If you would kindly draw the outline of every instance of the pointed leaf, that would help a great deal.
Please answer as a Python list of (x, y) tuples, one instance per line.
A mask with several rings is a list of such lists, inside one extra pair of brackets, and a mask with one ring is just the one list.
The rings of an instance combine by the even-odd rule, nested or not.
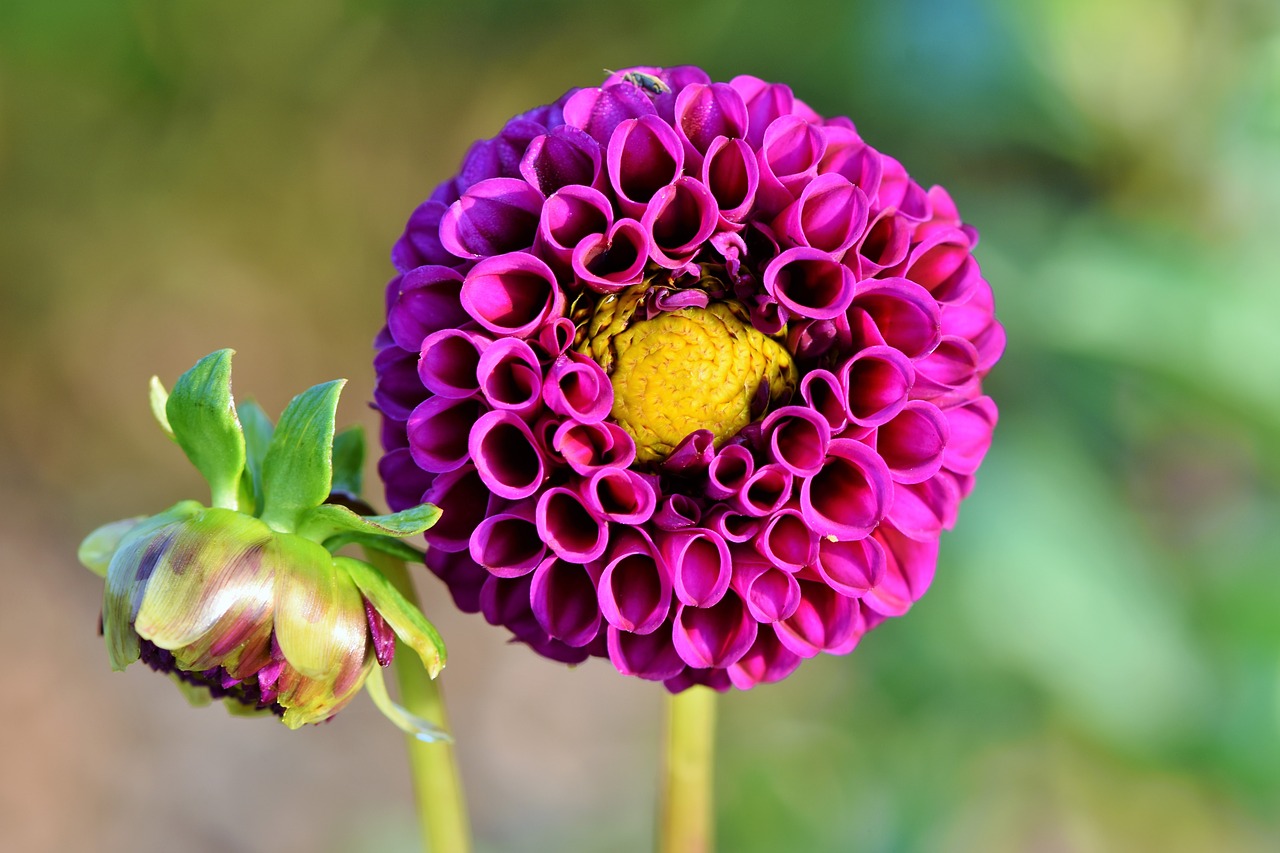
[(287, 533), (296, 530), (299, 517), (304, 511), (321, 504), (329, 495), (332, 477), (332, 453), (336, 405), (346, 380), (334, 380), (311, 388), (294, 398), (283, 413), (271, 439), (263, 465), (263, 482), (264, 502), (261, 518), (274, 528)]
[(349, 532), (398, 537), (410, 536), (420, 533), (434, 525), (442, 512), (435, 505), (423, 504), (394, 514), (373, 516), (361, 516), (346, 507), (333, 504), (325, 504), (306, 511), (299, 520), (298, 533), (316, 541), (323, 541), (336, 534)]
[(172, 440), (176, 440), (172, 427), (169, 422), (166, 409), (169, 394), (157, 376), (152, 376), (149, 386), (149, 398), (151, 410), (153, 415), (166, 435)]
[(333, 535), (323, 540), (323, 546), (331, 553), (335, 554), (346, 546), (354, 544), (383, 553), (408, 563), (422, 563), (425, 556), (424, 552), (398, 539), (388, 536), (355, 532), (347, 532)]
[[(263, 464), (275, 429), (269, 417), (255, 401), (247, 401), (237, 405), (238, 414), (242, 425), (246, 447), (246, 473), (249, 477), (254, 498), (252, 510), (255, 515), (261, 513), (263, 508)], [(246, 512), (251, 508), (245, 507)]]
[(231, 392), (231, 367), (232, 349), (223, 349), (206, 356), (179, 378), (165, 405), (167, 419), (180, 446), (211, 487), (213, 505), (230, 509), (238, 508), (239, 482), (245, 463), (245, 441), (233, 404)]
[(337, 434), (333, 442), (333, 471), (331, 491), (343, 493), (352, 497), (359, 497), (362, 491), (363, 479), (363, 467), (365, 452), (365, 443), (363, 430), (358, 426), (353, 426)]
[(363, 596), (383, 617), (401, 640), (416, 652), (431, 678), (435, 678), (445, 665), (446, 653), (444, 642), (432, 624), (428, 621), (419, 608), (410, 603), (381, 572), (369, 564), (350, 558), (338, 556), (333, 558), (334, 564), (347, 572)]
[(452, 742), (453, 738), (449, 733), (430, 721), (409, 711), (390, 698), (381, 669), (375, 666), (367, 678), (365, 684), (367, 690), (376, 707), (394, 724), (404, 732), (423, 742)]
[(304, 677), (320, 680), (335, 678), (342, 667), (353, 658), (363, 662), (367, 647), (369, 631), (363, 600), (348, 573), (335, 568), (334, 558), (318, 544), (296, 536), (275, 536), (270, 547), (276, 571), (275, 598), (276, 637), (287, 662)]
[(145, 519), (145, 515), (113, 522), (100, 527), (88, 535), (79, 547), (77, 556), (82, 565), (101, 577), (106, 578), (108, 565), (125, 535)]

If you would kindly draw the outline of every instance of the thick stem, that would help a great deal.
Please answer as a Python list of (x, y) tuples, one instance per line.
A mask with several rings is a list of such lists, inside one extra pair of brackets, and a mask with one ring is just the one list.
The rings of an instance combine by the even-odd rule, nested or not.
[[(434, 853), (469, 853), (471, 846), (470, 828), (464, 794), (451, 741), (425, 742), (407, 734), (406, 740), (425, 850)], [(413, 650), (399, 644), (393, 665), (398, 683), (401, 705), (448, 732), (449, 726), (443, 699), (437, 682), (430, 679)], [(409, 602), (416, 605), (418, 598), (404, 563), (388, 555), (369, 552), (369, 557)]]
[(696, 686), (677, 694), (668, 694), (667, 701), (665, 764), (657, 850), (661, 853), (710, 853), (714, 846), (713, 779), (716, 693), (708, 687)]

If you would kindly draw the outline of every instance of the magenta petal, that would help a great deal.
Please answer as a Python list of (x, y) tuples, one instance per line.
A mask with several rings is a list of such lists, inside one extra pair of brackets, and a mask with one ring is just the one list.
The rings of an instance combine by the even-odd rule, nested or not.
[(916, 377), (912, 392), (913, 398), (930, 400), (940, 406), (946, 406), (971, 399), (980, 388), (979, 363), (980, 357), (972, 343), (960, 337), (944, 336), (935, 349), (926, 356), (914, 362)]
[(913, 248), (906, 264), (905, 277), (923, 286), (942, 304), (960, 304), (969, 299), (981, 278), (976, 261), (972, 258), (969, 236), (959, 228), (945, 230), (934, 234), (928, 239)]
[(729, 226), (743, 221), (749, 214), (759, 186), (759, 167), (754, 153), (749, 144), (740, 139), (722, 138), (715, 139), (708, 149), (702, 164), (701, 179), (715, 200), (720, 212), (722, 225)]
[(755, 539), (755, 548), (772, 565), (789, 572), (796, 572), (814, 563), (818, 556), (818, 538), (799, 509), (785, 508), (771, 515)]
[(423, 495), (423, 502), (434, 504), (441, 509), (441, 518), (423, 534), (431, 548), (454, 552), (468, 550), (470, 537), (482, 520), (491, 514), (491, 504), (493, 497), (471, 464), (458, 469), (439, 475)]
[(469, 440), (469, 453), (480, 477), (494, 494), (506, 499), (515, 500), (530, 496), (540, 488), (544, 478), (546, 466), (530, 428), (522, 418), (510, 411), (490, 411), (481, 416), (472, 427)]
[(667, 531), (682, 530), (696, 526), (702, 517), (701, 508), (697, 501), (686, 495), (676, 493), (668, 495), (661, 500), (660, 505), (653, 518), (653, 523), (658, 529)]
[(610, 521), (630, 525), (641, 525), (654, 515), (657, 502), (657, 495), (654, 485), (643, 475), (635, 471), (614, 467), (607, 467), (596, 471), (582, 485), (583, 498), (590, 509)]
[(913, 227), (911, 221), (891, 210), (874, 213), (857, 247), (861, 267), (865, 276), (870, 276), (877, 272), (894, 267), (904, 261), (909, 250)]
[(778, 640), (789, 650), (803, 658), (813, 657), (822, 652), (842, 654), (852, 650), (865, 629), (858, 601), (840, 594), (818, 581), (800, 580), (801, 602), (794, 614), (785, 621), (773, 624)]
[(691, 432), (682, 439), (662, 463), (662, 467), (664, 471), (685, 475), (690, 475), (706, 469), (711, 462), (715, 454), (713, 433), (709, 430), (701, 429)]
[(576, 329), (573, 321), (567, 317), (560, 317), (553, 320), (543, 327), (539, 334), (537, 341), (539, 345), (552, 359), (566, 352), (573, 345)]
[(842, 438), (831, 441), (826, 462), (819, 473), (802, 481), (800, 503), (804, 518), (820, 536), (834, 536), (838, 539), (859, 539), (870, 533), (885, 515), (893, 489), (888, 469), (878, 454), (860, 442)]
[(400, 278), (398, 291), (388, 313), (388, 328), (397, 346), (406, 351), (418, 353), (425, 338), (432, 333), (442, 329), (455, 327), (470, 319), (458, 303), (462, 284), (462, 276), (451, 268), (440, 266), (423, 266), (407, 272)]
[(863, 191), (838, 174), (832, 173), (818, 176), (802, 190), (798, 199), (785, 208), (773, 221), (773, 229), (783, 244), (792, 247), (807, 246), (839, 258), (860, 239), (867, 225), (868, 201)]
[(684, 149), (675, 131), (665, 122), (654, 115), (620, 122), (608, 142), (606, 159), (609, 176), (621, 210), (626, 216), (638, 218), (644, 213), (646, 205), (658, 190), (669, 184), (681, 175), (684, 157)]
[(527, 253), (517, 252), (488, 258), (478, 263), (467, 275), (459, 293), (462, 308), (484, 328), (497, 334), (527, 337), (536, 332), (544, 323), (564, 313), (565, 297), (552, 272), (543, 261)]
[(376, 659), (382, 667), (388, 666), (393, 660), (395, 649), (395, 634), (379, 611), (366, 599), (363, 600), (370, 636)]
[(743, 445), (735, 444), (724, 447), (715, 455), (707, 469), (708, 482), (705, 490), (708, 497), (717, 500), (725, 499), (740, 491), (755, 472), (755, 462), (751, 452)]
[(758, 626), (741, 599), (735, 592), (729, 591), (714, 604), (706, 607), (697, 607), (681, 603), (677, 606), (672, 633), (673, 644), (680, 657), (691, 667), (701, 669), (727, 667), (743, 656), (755, 640)]
[(799, 665), (803, 659), (785, 647), (779, 640), (775, 631), (758, 631), (756, 639), (749, 650), (737, 661), (726, 669), (734, 686), (742, 690), (749, 689), (757, 684), (778, 682), (790, 675)]
[(567, 125), (581, 129), (603, 146), (609, 142), (617, 126), (625, 120), (646, 116), (655, 115), (654, 106), (642, 90), (633, 85), (621, 83), (597, 88), (582, 89), (572, 95), (564, 105), (564, 121)]
[(406, 421), (411, 413), (428, 395), (417, 374), (418, 351), (408, 352), (393, 344), (384, 347), (378, 351), (374, 361), (377, 378), (374, 394), (375, 407), (385, 415), (397, 421)]
[(671, 574), (652, 542), (641, 528), (625, 530), (610, 548), (598, 589), (600, 610), (609, 624), (620, 630), (640, 634), (651, 633), (663, 624), (670, 610), (672, 591)]
[(588, 475), (602, 467), (628, 467), (635, 459), (634, 440), (620, 427), (610, 422), (583, 423), (576, 421), (566, 421), (559, 425), (553, 437), (552, 446), (577, 474)]
[(937, 538), (941, 531), (953, 526), (962, 496), (956, 481), (944, 472), (940, 472), (930, 479), (916, 484), (894, 483), (892, 505), (887, 516), (894, 526), (908, 537), (922, 541)]
[(458, 329), (446, 329), (431, 334), (423, 341), (417, 372), (422, 384), (428, 391), (440, 396), (460, 399), (472, 396), (479, 390), (477, 371), (482, 352), (491, 343), (487, 337)]
[(767, 216), (774, 215), (801, 195), (802, 190), (817, 176), (817, 168), (825, 151), (826, 142), (820, 128), (797, 116), (783, 115), (772, 121), (766, 130), (757, 153), (761, 181), (758, 201), (762, 212)]
[(490, 574), (475, 563), (465, 551), (453, 552), (432, 548), (427, 553), (424, 561), (427, 568), (445, 583), (456, 606), (465, 613), (476, 613), (481, 611), (480, 597), (485, 583)]
[(388, 505), (396, 512), (423, 504), (423, 495), (434, 479), (434, 475), (422, 470), (413, 459), (411, 451), (406, 447), (388, 451), (379, 461), (378, 470), (380, 477), (386, 485), (386, 497)]
[(550, 548), (560, 557), (571, 562), (584, 563), (597, 559), (604, 553), (608, 540), (608, 523), (592, 514), (577, 491), (563, 487), (555, 487), (542, 493), (538, 500), (536, 514), (538, 530)]
[(845, 407), (845, 394), (838, 377), (826, 369), (817, 369), (809, 372), (802, 380), (800, 389), (802, 398), (810, 409), (822, 416), (827, 423), (832, 434), (844, 429), (848, 416)]
[(622, 631), (612, 625), (607, 629), (608, 650), (610, 661), (621, 673), (655, 681), (663, 681), (675, 676), (685, 669), (685, 664), (673, 645), (670, 622), (665, 622), (656, 630), (647, 634), (639, 634)]
[(935, 574), (938, 549), (937, 540), (919, 541), (904, 536), (887, 524), (876, 531), (875, 538), (880, 544), (885, 558), (884, 569), (861, 598), (863, 605), (871, 610), (884, 616), (901, 616), (927, 591)]
[(920, 223), (929, 217), (929, 204), (927, 195), (923, 188), (910, 178), (902, 164), (894, 158), (881, 153), (882, 167), (882, 181), (874, 203), (877, 210), (894, 210), (913, 223)]
[(764, 421), (763, 428), (773, 460), (797, 476), (809, 476), (817, 472), (822, 465), (831, 436), (830, 424), (821, 413), (813, 409), (799, 406), (786, 406), (771, 413)]
[(679, 531), (664, 531), (655, 539), (663, 559), (672, 573), (674, 589), (679, 600), (691, 606), (706, 607), (718, 602), (730, 585), (732, 563), (727, 543), (715, 531), (699, 528), (687, 528)]
[(820, 174), (835, 173), (841, 175), (864, 192), (868, 199), (876, 198), (883, 173), (883, 164), (879, 154), (862, 140), (853, 128), (834, 127), (829, 124), (822, 129), (827, 145), (818, 170)]
[(604, 194), (589, 186), (570, 185), (562, 188), (547, 198), (542, 209), (535, 246), (539, 254), (553, 258), (561, 264), (570, 264), (575, 247), (589, 236), (607, 234), (615, 221), (611, 204)]
[(566, 186), (589, 186), (595, 183), (601, 172), (601, 146), (583, 130), (567, 125), (560, 125), (547, 134), (534, 138), (529, 145), (520, 164), (520, 172), (526, 181), (545, 196), (549, 196)]
[(541, 406), (543, 381), (542, 369), (537, 356), (528, 344), (517, 338), (504, 337), (489, 345), (478, 360), (476, 370), (479, 381), (479, 388), (488, 404), (495, 409), (509, 411), (525, 419), (534, 416)]
[(987, 373), (1003, 353), (1006, 340), (1004, 329), (994, 316), (993, 296), (990, 285), (983, 279), (973, 284), (970, 298), (962, 304), (945, 306), (942, 310), (942, 330), (944, 335), (955, 335), (971, 341), (979, 355), (979, 369), (982, 374)]
[(942, 465), (944, 452), (950, 439), (950, 427), (947, 419), (937, 407), (927, 402), (913, 399), (892, 419), (877, 429), (876, 450), (885, 461), (894, 480), (900, 483), (919, 483), (932, 477)]
[(674, 110), (675, 126), (686, 145), (686, 154), (695, 163), (700, 162), (701, 156), (717, 138), (740, 138), (745, 136), (748, 120), (746, 105), (741, 95), (727, 83), (713, 83), (709, 85), (696, 84), (688, 86), (677, 97)]
[(584, 284), (599, 293), (616, 292), (641, 281), (645, 264), (650, 254), (649, 235), (641, 222), (623, 218), (614, 223), (606, 233), (587, 235), (576, 245), (571, 256), (571, 266), (574, 273)]
[(906, 403), (914, 380), (914, 371), (910, 362), (901, 352), (890, 347), (880, 346), (864, 349), (846, 362), (839, 372), (840, 381), (845, 395), (846, 412), (851, 421), (861, 426), (878, 426), (892, 419)]
[(992, 399), (984, 396), (976, 399), (965, 405), (947, 409), (944, 413), (950, 426), (950, 439), (943, 457), (943, 464), (950, 470), (963, 474), (972, 474), (977, 471), (990, 446), (993, 431), (998, 420), (998, 411)]
[(754, 148), (759, 148), (763, 142), (765, 131), (773, 121), (779, 117), (790, 113), (794, 104), (794, 97), (790, 88), (784, 84), (772, 84), (748, 75), (742, 75), (731, 79), (730, 84), (742, 97), (748, 113), (748, 140)]
[(393, 265), (402, 274), (422, 265), (434, 265), (455, 266), (463, 261), (454, 256), (443, 247), (439, 237), (439, 222), (448, 208), (448, 204), (435, 200), (426, 200), (413, 212), (400, 239), (394, 245), (391, 256)]
[(532, 572), (545, 556), (546, 546), (538, 531), (535, 519), (535, 501), (521, 501), (498, 513), (488, 516), (476, 527), (469, 540), (469, 552), (473, 560), (498, 577), (518, 577)]
[(794, 478), (792, 472), (777, 463), (768, 463), (759, 467), (743, 484), (732, 500), (733, 506), (745, 514), (757, 516), (766, 516), (780, 509), (791, 497)]
[(416, 463), (424, 470), (435, 473), (451, 471), (463, 465), (469, 457), (468, 440), (471, 427), (484, 411), (484, 405), (473, 399), (454, 399), (442, 397), (431, 397), (415, 408), (409, 417), (407, 425), (410, 450)]
[(479, 258), (527, 249), (532, 246), (543, 202), (542, 194), (523, 180), (515, 178), (492, 178), (473, 185), (443, 215), (440, 225), (440, 240), (448, 252), (463, 258)]
[(696, 179), (688, 176), (681, 176), (655, 193), (645, 209), (641, 222), (649, 239), (649, 256), (656, 264), (671, 269), (681, 268), (693, 257), (715, 230), (719, 217), (719, 209), (715, 199), (707, 188)]
[(575, 352), (570, 352), (557, 358), (548, 371), (543, 386), (543, 399), (551, 410), (581, 423), (598, 423), (607, 416), (613, 405), (613, 388), (608, 376), (598, 364), (588, 357)]
[(782, 621), (793, 615), (800, 604), (800, 587), (794, 574), (776, 566), (762, 562), (756, 561), (736, 561), (732, 587), (745, 603), (752, 618), (759, 623), (766, 624)]
[(720, 534), (729, 543), (744, 543), (750, 541), (757, 533), (761, 524), (760, 518), (736, 512), (725, 503), (716, 503), (702, 520), (703, 526)]
[(901, 351), (909, 358), (919, 358), (935, 349), (941, 339), (941, 322), (936, 300), (920, 285), (902, 278), (891, 278), (865, 282), (854, 301), (854, 306), (865, 311), (876, 325), (881, 339), (889, 345)]
[(582, 647), (591, 642), (599, 632), (602, 622), (601, 612), (597, 604), (596, 582), (600, 569), (564, 561), (553, 556), (545, 559), (533, 573), (530, 592), (532, 610), (539, 623), (549, 636), (573, 647)]
[(844, 313), (853, 302), (856, 288), (853, 272), (823, 251), (806, 247), (798, 247), (786, 250), (769, 262), (763, 274), (763, 285), (765, 290), (792, 313), (798, 316), (819, 319), (831, 319)]
[(823, 537), (819, 542), (819, 553), (815, 567), (824, 582), (839, 594), (859, 599), (870, 589), (878, 584), (885, 570), (885, 555), (880, 543), (873, 535), (859, 540), (847, 541), (833, 541)]

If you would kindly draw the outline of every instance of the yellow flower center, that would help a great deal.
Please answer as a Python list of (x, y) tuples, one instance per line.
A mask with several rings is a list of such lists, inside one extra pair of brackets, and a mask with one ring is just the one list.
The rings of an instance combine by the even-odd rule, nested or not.
[(591, 356), (610, 376), (615, 398), (610, 417), (631, 435), (637, 447), (637, 461), (645, 463), (663, 460), (689, 433), (703, 428), (712, 432), (717, 447), (774, 406), (788, 402), (798, 383), (798, 372), (790, 353), (778, 342), (753, 328), (742, 305), (734, 300), (714, 301), (705, 308), (684, 308), (645, 319), (641, 310), (650, 285), (638, 284), (618, 294), (602, 297), (587, 323), (577, 349)]

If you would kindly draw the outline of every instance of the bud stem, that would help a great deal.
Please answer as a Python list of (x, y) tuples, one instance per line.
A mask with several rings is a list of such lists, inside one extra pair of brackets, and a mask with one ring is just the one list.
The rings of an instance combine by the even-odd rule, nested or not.
[[(406, 740), (422, 832), (424, 850), (433, 853), (470, 853), (471, 837), (465, 797), (451, 741), (424, 742), (409, 734)], [(429, 677), (418, 656), (398, 642), (398, 649), (393, 662), (399, 688), (401, 704), (410, 711), (448, 731), (449, 727), (443, 698), (437, 683)], [(366, 549), (366, 560), (379, 568), (383, 574), (411, 604), (418, 605), (418, 598), (405, 564), (400, 560), (377, 551)]]
[(661, 853), (710, 853), (714, 848), (713, 778), (715, 726), (715, 692), (707, 687), (695, 686), (667, 697), (665, 763), (657, 850)]

